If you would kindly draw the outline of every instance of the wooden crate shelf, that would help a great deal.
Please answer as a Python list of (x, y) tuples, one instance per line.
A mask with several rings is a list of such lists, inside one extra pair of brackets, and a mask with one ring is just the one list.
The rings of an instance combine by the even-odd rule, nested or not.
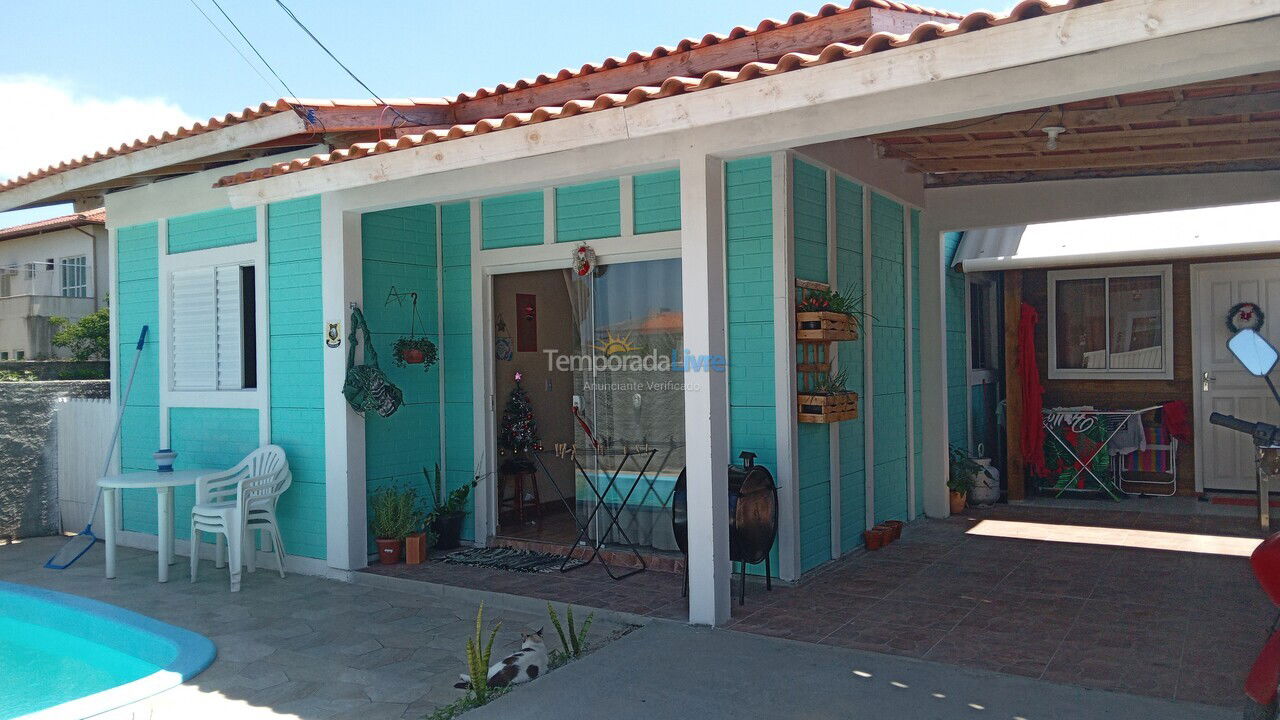
[(858, 340), (857, 320), (854, 316), (825, 311), (819, 312), (796, 312), (796, 337), (798, 343), (818, 343)]
[(858, 418), (858, 394), (851, 392), (823, 395), (802, 393), (798, 395), (798, 421), (804, 423), (813, 423), (828, 424)]

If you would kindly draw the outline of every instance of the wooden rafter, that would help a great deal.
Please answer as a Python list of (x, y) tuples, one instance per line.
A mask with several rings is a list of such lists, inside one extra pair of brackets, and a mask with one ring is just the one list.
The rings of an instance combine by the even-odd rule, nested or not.
[(1280, 159), (1280, 139), (1267, 142), (1232, 145), (1221, 145), (1126, 152), (1059, 154), (1021, 157), (979, 158), (957, 158), (916, 160), (911, 163), (917, 171), (931, 173), (994, 172), (1135, 167), (1226, 162), (1255, 159)]
[[(1280, 138), (1280, 120), (1265, 122), (1220, 124), (1189, 127), (1185, 125), (1163, 128), (1076, 133), (1068, 133), (1058, 136), (1058, 151), (1082, 151), (1160, 145), (1185, 145)], [(905, 158), (934, 159), (996, 155), (1038, 153), (1046, 151), (1046, 136), (949, 141), (886, 146), (889, 156)]]

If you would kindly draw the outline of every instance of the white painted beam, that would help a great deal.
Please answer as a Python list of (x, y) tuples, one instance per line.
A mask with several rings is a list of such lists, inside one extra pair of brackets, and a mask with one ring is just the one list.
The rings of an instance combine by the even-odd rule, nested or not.
[(920, 238), (920, 318), (922, 418), (922, 437), (924, 445), (921, 460), (923, 473), (922, 496), (924, 513), (927, 517), (944, 518), (950, 516), (946, 484), (949, 466), (947, 348), (945, 292), (944, 275), (946, 271), (941, 232), (929, 210), (922, 215)]
[(796, 360), (795, 305), (796, 300), (792, 200), (792, 155), (784, 150), (772, 153), (771, 168), (773, 252), (774, 361), (777, 459), (776, 480), (779, 487), (779, 578), (790, 581), (798, 580), (802, 572), (799, 484), (798, 479), (798, 418)]
[[(685, 374), (685, 424), (688, 489), (688, 516), (689, 623), (718, 626), (730, 618), (730, 562), (728, 550), (728, 506), (727, 467), (729, 463), (726, 373), (710, 371)], [(703, 154), (690, 154), (680, 160), (682, 240), (682, 289), (684, 301), (684, 341), (688, 352), (706, 357), (726, 355), (726, 335), (723, 161)]]

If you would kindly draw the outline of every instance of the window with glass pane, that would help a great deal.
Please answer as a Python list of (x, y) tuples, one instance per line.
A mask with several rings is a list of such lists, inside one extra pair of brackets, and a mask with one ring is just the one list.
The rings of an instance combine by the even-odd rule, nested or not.
[(1130, 276), (1108, 278), (1108, 322), (1110, 342), (1108, 368), (1117, 369), (1160, 369), (1162, 365), (1162, 289), (1160, 276)]
[(1106, 279), (1102, 278), (1057, 281), (1055, 317), (1057, 358), (1057, 367), (1064, 369), (1106, 369)]
[(85, 256), (79, 256), (60, 259), (60, 274), (61, 296), (66, 297), (87, 297), (87, 260)]

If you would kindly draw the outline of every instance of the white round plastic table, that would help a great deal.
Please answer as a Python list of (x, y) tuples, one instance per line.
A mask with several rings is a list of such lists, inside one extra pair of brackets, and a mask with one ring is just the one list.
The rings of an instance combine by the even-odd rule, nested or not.
[(169, 567), (174, 561), (173, 488), (194, 485), (198, 477), (221, 471), (214, 469), (192, 469), (167, 472), (151, 471), (132, 472), (100, 478), (97, 483), (104, 493), (103, 502), (105, 533), (105, 577), (112, 580), (116, 575), (116, 551), (118, 519), (117, 512), (119, 491), (126, 489), (155, 489), (157, 494), (158, 582), (168, 582)]

